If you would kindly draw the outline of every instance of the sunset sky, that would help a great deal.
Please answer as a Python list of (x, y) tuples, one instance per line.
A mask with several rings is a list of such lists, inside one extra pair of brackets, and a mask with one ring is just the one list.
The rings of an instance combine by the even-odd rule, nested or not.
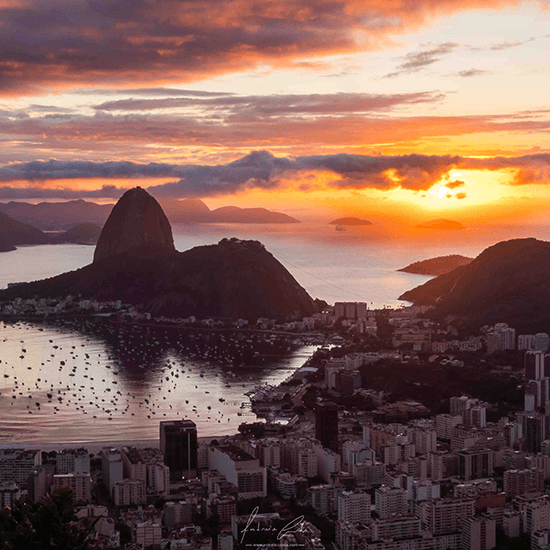
[(306, 219), (316, 216), (351, 215), (417, 221), (445, 217), (465, 222), (480, 218), (507, 223), (544, 220), (550, 203), (550, 2), (451, 0), (289, 0), (261, 1), (231, 0), (0, 0), (0, 200), (116, 200), (125, 188), (141, 185), (158, 198), (202, 198), (211, 208), (224, 205), (262, 206)]

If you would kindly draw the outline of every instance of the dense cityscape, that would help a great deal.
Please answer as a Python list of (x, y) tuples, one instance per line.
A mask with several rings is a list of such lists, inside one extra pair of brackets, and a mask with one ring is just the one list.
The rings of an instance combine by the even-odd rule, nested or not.
[[(443, 327), (424, 317), (427, 307), (410, 306), (395, 310), (369, 310), (362, 301), (336, 304), (286, 329), (292, 334), (325, 342), (290, 379), (276, 387), (261, 387), (250, 391), (250, 410), (265, 421), (243, 422), (235, 436), (202, 437), (193, 420), (164, 420), (159, 423), (159, 446), (151, 448), (138, 441), (89, 451), (85, 445), (50, 452), (34, 448), (3, 447), (0, 457), (2, 532), (6, 537), (8, 520), (25, 501), (38, 506), (53, 499), (71, 498), (76, 515), (70, 523), (100, 548), (240, 549), (249, 546), (301, 546), (309, 550), (462, 549), (518, 548), (521, 543), (544, 549), (550, 535), (550, 504), (544, 486), (550, 475), (550, 445), (547, 410), (550, 403), (549, 336), (545, 333), (519, 335), (505, 323), (483, 328), (479, 336), (460, 334), (450, 326)], [(499, 405), (465, 393), (451, 396), (441, 408), (418, 401), (413, 387), (404, 398), (396, 400), (390, 385), (384, 390), (364, 384), (373, 368), (391, 370), (398, 364), (418, 372), (426, 363), (459, 374), (481, 361), (498, 377), (516, 386), (524, 405), (500, 417)], [(6, 315), (49, 313), (79, 316), (84, 311), (110, 309), (112, 317), (100, 312), (102, 323), (126, 317), (133, 323), (174, 323), (185, 331), (184, 319), (152, 319), (120, 304), (92, 304), (68, 298), (58, 303), (20, 301), (2, 306)], [(275, 321), (261, 318), (253, 330), (272, 331)]]

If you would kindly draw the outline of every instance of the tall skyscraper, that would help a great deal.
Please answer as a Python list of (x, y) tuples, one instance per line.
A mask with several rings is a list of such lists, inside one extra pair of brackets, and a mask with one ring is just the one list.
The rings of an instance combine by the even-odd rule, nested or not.
[(524, 417), (524, 431), (526, 442), (526, 451), (530, 453), (540, 453), (542, 441), (544, 441), (548, 432), (548, 420), (546, 416), (536, 413), (532, 413), (534, 414)]
[(539, 380), (544, 378), (544, 353), (539, 350), (535, 350), (526, 352), (524, 358), (525, 376), (527, 380)]
[(190, 420), (177, 420), (173, 421), (160, 421), (160, 448), (164, 456), (164, 462), (170, 469), (170, 479), (174, 481), (180, 480), (184, 477), (189, 478), (195, 477), (197, 472), (197, 431), (196, 424)]
[(338, 407), (335, 403), (329, 402), (325, 402), (323, 403), (316, 403), (315, 408), (315, 419), (316, 439), (320, 441), (321, 445), (338, 453)]

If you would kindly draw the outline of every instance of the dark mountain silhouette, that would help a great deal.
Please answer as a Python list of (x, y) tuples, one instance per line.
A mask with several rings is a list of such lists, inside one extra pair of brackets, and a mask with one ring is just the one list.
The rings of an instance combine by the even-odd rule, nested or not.
[(550, 243), (530, 238), (500, 242), (486, 249), (470, 263), (429, 281), (422, 285), (404, 293), (399, 299), (410, 301), (416, 304), (434, 305), (434, 309), (430, 311), (430, 316), (442, 320), (453, 318), (459, 325), (474, 328), (498, 322), (507, 322), (518, 330), (550, 330)]
[(125, 192), (114, 207), (101, 232), (94, 255), (94, 263), (107, 257), (147, 247), (168, 252), (175, 251), (174, 243), (170, 223), (157, 201), (148, 193), (140, 187), (136, 187)]
[(464, 229), (464, 226), (460, 222), (444, 219), (435, 219), (415, 226), (415, 227), (425, 229), (449, 230)]
[(280, 318), (299, 318), (310, 315), (316, 311), (315, 303), (281, 263), (276, 260), (259, 241), (243, 241), (236, 239), (224, 239), (216, 245), (197, 247), (182, 253), (175, 251), (171, 237), (171, 228), (157, 202), (144, 190), (137, 188), (126, 192), (114, 208), (100, 236), (93, 263), (78, 270), (41, 281), (26, 284), (0, 292), (0, 300), (8, 300), (17, 297), (52, 297), (70, 294), (102, 300), (121, 300), (125, 303), (144, 305), (145, 310), (157, 315), (176, 317), (224, 317), (254, 319), (259, 317)]
[(38, 229), (29, 225), (16, 220), (5, 214), (0, 211), (0, 238), (5, 243), (4, 246), (9, 250), (14, 250), (13, 246), (24, 245), (45, 244), (50, 242), (49, 237)]
[(428, 275), (441, 275), (449, 272), (463, 265), (466, 265), (474, 259), (460, 255), (449, 255), (447, 256), (437, 257), (412, 263), (404, 268), (398, 270), (399, 272), (403, 272)]
[(97, 244), (102, 228), (94, 224), (87, 224), (80, 224), (59, 235), (52, 237), (52, 242), (59, 244), (63, 243), (86, 244)]
[(372, 222), (362, 219), (354, 217), (346, 217), (340, 218), (329, 222), (329, 224), (334, 225), (372, 225)]
[(0, 252), (6, 252), (16, 250), (16, 248), (15, 246), (10, 244), (0, 237)]

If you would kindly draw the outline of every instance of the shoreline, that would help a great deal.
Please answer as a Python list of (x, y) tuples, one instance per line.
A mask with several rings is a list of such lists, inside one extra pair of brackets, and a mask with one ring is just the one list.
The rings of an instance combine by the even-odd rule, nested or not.
[[(87, 441), (72, 443), (31, 443), (27, 442), (7, 443), (0, 442), (0, 450), (7, 449), (21, 449), (32, 450), (37, 449), (42, 452), (59, 451), (66, 449), (84, 448), (96, 455), (104, 448), (120, 448), (126, 446), (131, 446), (139, 448), (148, 448), (146, 447), (160, 448), (160, 439), (133, 440), (121, 439), (119, 440)], [(219, 436), (206, 436), (197, 438), (199, 442), (208, 443), (214, 439), (219, 439), (233, 436), (227, 435), (221, 435)]]

